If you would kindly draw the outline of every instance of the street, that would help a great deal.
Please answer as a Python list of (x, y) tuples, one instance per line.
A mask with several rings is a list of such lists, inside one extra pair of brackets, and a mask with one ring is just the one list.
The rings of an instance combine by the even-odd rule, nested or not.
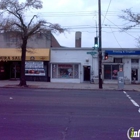
[(32, 89), (27, 89), (5, 88), (1, 88), (0, 91), (0, 139), (3, 140), (128, 140), (127, 136), (127, 132), (130, 127), (132, 127), (136, 130), (140, 130), (140, 114), (139, 110), (140, 100), (140, 93), (131, 91), (123, 91), (91, 90), (60, 90)]

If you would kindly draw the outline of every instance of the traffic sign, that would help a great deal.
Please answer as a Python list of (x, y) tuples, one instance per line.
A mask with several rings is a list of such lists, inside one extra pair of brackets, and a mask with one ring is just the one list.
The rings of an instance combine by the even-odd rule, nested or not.
[(87, 52), (87, 54), (89, 54), (94, 55), (98, 53), (96, 52)]

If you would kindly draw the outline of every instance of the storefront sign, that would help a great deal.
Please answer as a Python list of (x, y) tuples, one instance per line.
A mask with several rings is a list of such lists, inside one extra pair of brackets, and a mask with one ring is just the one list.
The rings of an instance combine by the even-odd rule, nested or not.
[(26, 69), (31, 68), (35, 69), (38, 68), (36, 69), (43, 68), (44, 68), (44, 63), (42, 62), (30, 61), (26, 61), (25, 64), (25, 68), (28, 68)]
[(21, 57), (17, 56), (0, 56), (0, 61), (17, 61), (21, 60)]
[(140, 50), (134, 51), (136, 50), (105, 50), (105, 53), (108, 53), (108, 55), (140, 55)]
[[(21, 61), (21, 57), (19, 56), (0, 56), (0, 61)], [(44, 61), (48, 60), (48, 57), (45, 57), (41, 56), (43, 57), (39, 56), (41, 57), (37, 56), (26, 56), (26, 60), (33, 60), (31, 61), (35, 60), (39, 60)]]

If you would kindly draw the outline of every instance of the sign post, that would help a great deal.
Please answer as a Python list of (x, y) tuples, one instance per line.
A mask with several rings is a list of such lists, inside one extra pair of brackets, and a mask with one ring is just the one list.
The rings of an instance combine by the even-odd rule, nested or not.
[(118, 74), (118, 88), (119, 90), (123, 90), (124, 88), (124, 72), (123, 71), (119, 71)]

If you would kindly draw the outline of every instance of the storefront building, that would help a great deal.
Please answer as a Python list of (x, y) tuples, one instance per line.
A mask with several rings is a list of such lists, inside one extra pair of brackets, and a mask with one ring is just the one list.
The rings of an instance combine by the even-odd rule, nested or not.
[[(51, 49), (51, 58), (50, 56), (51, 62), (50, 60), (51, 67), (50, 72), (51, 82), (66, 82), (79, 83), (92, 80), (91, 79), (93, 75), (94, 79), (98, 79), (98, 52), (94, 50), (91, 49), (93, 48), (55, 48)], [(112, 84), (112, 82), (117, 83), (118, 77), (117, 73), (119, 72), (117, 71), (124, 71), (125, 84), (136, 83), (140, 83), (140, 50), (136, 48), (129, 48), (131, 49), (125, 48), (112, 48), (114, 49), (107, 48), (103, 48), (102, 51), (103, 55), (102, 66), (102, 74), (103, 82), (110, 81)], [(106, 61), (104, 58), (104, 53), (108, 53), (108, 58)], [(92, 52), (96, 52), (96, 54), (92, 55), (91, 51)]]
[[(91, 76), (94, 75), (94, 76), (98, 75), (98, 65), (97, 56), (97, 52), (92, 50), (92, 48), (54, 48), (52, 49), (51, 50), (51, 55), (50, 59), (51, 69), (51, 82), (62, 82), (75, 83), (79, 83), (87, 81), (89, 82), (91, 80)], [(92, 52), (95, 52), (96, 54), (93, 55), (92, 56)]]
[[(48, 75), (49, 69), (49, 55), (50, 49), (44, 48), (42, 49), (36, 49), (28, 50), (26, 54), (25, 70), (26, 80), (33, 81), (49, 81), (49, 73)], [(13, 48), (0, 48), (0, 80), (13, 79), (18, 79), (20, 78), (21, 60), (21, 49)]]
[(106, 80), (110, 80), (117, 81), (117, 73), (119, 70), (123, 70), (124, 72), (125, 83), (128, 84), (135, 82), (136, 83), (140, 83), (140, 50), (136, 48), (132, 48), (128, 49), (122, 48), (124, 49), (117, 48), (109, 49), (105, 48), (104, 47), (103, 52), (108, 54), (108, 58), (107, 60), (103, 60), (103, 73), (104, 81)]
[[(50, 69), (49, 65), (50, 57), (50, 48), (56, 47), (57, 48), (61, 47), (60, 45), (51, 32), (46, 33), (48, 34), (37, 34), (33, 36), (28, 41), (27, 46), (26, 59), (25, 66), (25, 70), (26, 80), (35, 81), (50, 81)], [(17, 37), (15, 36), (10, 32), (7, 33), (0, 33), (0, 43), (1, 41), (0, 48), (0, 80), (11, 79), (18, 79), (20, 78), (21, 60), (21, 49), (19, 49), (21, 45), (20, 42), (22, 41)]]

